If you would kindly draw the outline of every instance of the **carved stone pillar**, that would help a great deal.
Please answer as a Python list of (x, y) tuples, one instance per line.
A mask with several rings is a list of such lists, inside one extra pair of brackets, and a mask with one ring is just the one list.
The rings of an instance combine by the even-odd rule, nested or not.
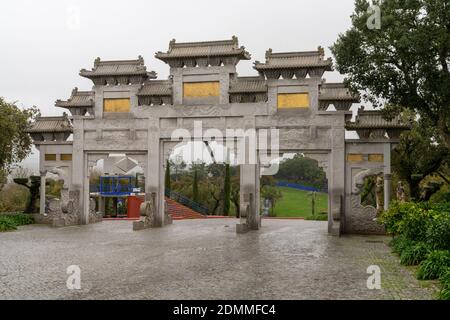
[(106, 203), (106, 198), (105, 198), (101, 196), (99, 196), (98, 199), (98, 211), (102, 213), (102, 215), (105, 215)]
[(390, 143), (386, 143), (384, 146), (384, 210), (388, 210), (389, 208), (390, 203), (391, 199), (391, 147)]
[(90, 156), (86, 155), (86, 164), (84, 169), (83, 190), (83, 211), (81, 219), (81, 224), (89, 224), (90, 220), (90, 174), (91, 170), (95, 164), (95, 161), (89, 161), (89, 157)]
[(329, 171), (330, 175), (328, 183), (329, 183), (329, 220), (328, 229), (330, 234), (340, 236), (341, 232), (341, 228), (344, 222), (343, 212), (345, 183), (345, 131), (343, 127), (333, 127), (332, 134), (332, 148)]
[(45, 210), (46, 192), (46, 177), (47, 171), (45, 170), (41, 171), (40, 172), (40, 213), (41, 215), (45, 215)]
[(159, 119), (152, 119), (149, 121), (148, 142), (148, 151), (147, 167), (148, 177), (146, 177), (146, 201), (149, 201), (154, 198), (154, 205), (155, 207), (152, 227), (162, 227), (164, 224), (164, 173), (162, 169), (162, 163), (164, 155), (163, 152), (162, 143), (160, 140)]

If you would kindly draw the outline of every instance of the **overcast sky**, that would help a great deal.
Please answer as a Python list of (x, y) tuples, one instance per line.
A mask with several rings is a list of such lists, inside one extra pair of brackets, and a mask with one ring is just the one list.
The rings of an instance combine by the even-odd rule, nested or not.
[[(90, 90), (93, 82), (78, 75), (80, 68), (91, 69), (96, 56), (102, 59), (135, 59), (141, 54), (144, 58), (147, 69), (156, 71), (160, 79), (167, 79), (169, 68), (164, 63), (153, 58), (156, 51), (166, 51), (170, 40), (174, 38), (179, 42), (230, 39), (234, 34), (252, 55), (252, 60), (239, 62), (238, 69), (239, 75), (256, 75), (256, 71), (251, 68), (254, 60), (264, 61), (265, 50), (272, 48), (274, 52), (315, 50), (320, 45), (326, 49), (327, 56), (331, 56), (329, 49), (339, 34), (350, 27), (350, 16), (353, 11), (354, 0), (281, 0), (271, 1), (235, 0), (218, 1), (210, 0), (182, 0), (160, 1), (129, 0), (125, 1), (59, 0), (16, 0), (0, 2), (0, 95), (9, 101), (17, 101), (19, 106), (39, 106), (43, 115), (60, 115), (64, 110), (53, 106), (56, 99), (67, 99), (74, 87), (84, 90)], [(328, 82), (342, 80), (341, 76), (335, 73), (325, 73)], [(34, 163), (35, 154), (26, 163)]]

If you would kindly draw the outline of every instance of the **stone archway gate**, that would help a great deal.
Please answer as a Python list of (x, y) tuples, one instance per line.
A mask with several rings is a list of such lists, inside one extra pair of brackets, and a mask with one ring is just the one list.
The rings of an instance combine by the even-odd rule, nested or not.
[[(44, 182), (46, 171), (64, 166), (73, 214), (78, 216), (78, 223), (90, 223), (89, 202), (89, 169), (100, 154), (119, 153), (139, 155), (139, 162), (145, 170), (146, 182), (145, 191), (147, 200), (153, 202), (152, 227), (164, 226), (164, 164), (172, 149), (180, 143), (179, 132), (193, 140), (211, 141), (221, 139), (225, 143), (250, 141), (232, 150), (245, 155), (241, 164), (241, 206), (247, 219), (238, 227), (238, 231), (260, 229), (259, 198), (259, 180), (264, 168), (266, 173), (274, 168), (270, 161), (286, 152), (302, 152), (318, 161), (325, 170), (329, 181), (329, 232), (336, 235), (343, 233), (378, 233), (384, 231), (374, 222), (373, 209), (361, 207), (355, 179), (367, 170), (383, 173), (386, 187), (390, 179), (390, 153), (402, 130), (409, 128), (397, 118), (390, 122), (385, 121), (377, 111), (358, 110), (356, 121), (352, 121), (351, 105), (359, 101), (359, 97), (353, 94), (341, 83), (327, 83), (322, 77), (325, 71), (332, 71), (332, 60), (324, 58), (324, 50), (319, 47), (317, 51), (276, 53), (269, 49), (264, 63), (256, 61), (253, 66), (259, 75), (251, 77), (239, 77), (236, 68), (239, 60), (250, 60), (250, 54), (238, 44), (237, 37), (230, 40), (182, 43), (171, 41), (167, 52), (159, 52), (154, 56), (170, 65), (170, 76), (165, 80), (156, 80), (156, 73), (148, 71), (141, 56), (137, 60), (103, 61), (97, 58), (91, 70), (81, 69), (80, 75), (93, 81), (92, 91), (79, 91), (76, 87), (68, 100), (56, 100), (56, 106), (68, 109), (72, 116), (39, 118), (28, 130), (40, 152), (40, 168)], [(357, 131), (359, 138), (345, 139), (346, 129)], [(389, 204), (389, 188), (385, 187), (385, 204)], [(248, 132), (254, 132), (257, 140), (249, 140)], [(255, 161), (248, 161), (249, 155), (254, 155)]]

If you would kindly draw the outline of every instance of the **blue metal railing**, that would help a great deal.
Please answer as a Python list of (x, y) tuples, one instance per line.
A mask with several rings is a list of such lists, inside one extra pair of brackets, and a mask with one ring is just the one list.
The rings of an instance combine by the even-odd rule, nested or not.
[(319, 188), (308, 186), (301, 185), (299, 184), (282, 181), (278, 182), (277, 182), (276, 186), (292, 188), (305, 191), (314, 192), (322, 192), (327, 193), (328, 191), (324, 188)]
[(209, 209), (206, 207), (182, 195), (173, 191), (166, 189), (165, 192), (165, 196), (189, 208), (201, 214), (205, 215), (209, 215)]

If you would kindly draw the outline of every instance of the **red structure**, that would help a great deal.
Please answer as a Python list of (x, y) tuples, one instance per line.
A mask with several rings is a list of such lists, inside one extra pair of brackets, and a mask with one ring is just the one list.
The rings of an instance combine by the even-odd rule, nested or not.
[(142, 202), (143, 204), (144, 199), (143, 197), (133, 196), (129, 196), (127, 202), (127, 217), (130, 218), (140, 218), (140, 206)]

